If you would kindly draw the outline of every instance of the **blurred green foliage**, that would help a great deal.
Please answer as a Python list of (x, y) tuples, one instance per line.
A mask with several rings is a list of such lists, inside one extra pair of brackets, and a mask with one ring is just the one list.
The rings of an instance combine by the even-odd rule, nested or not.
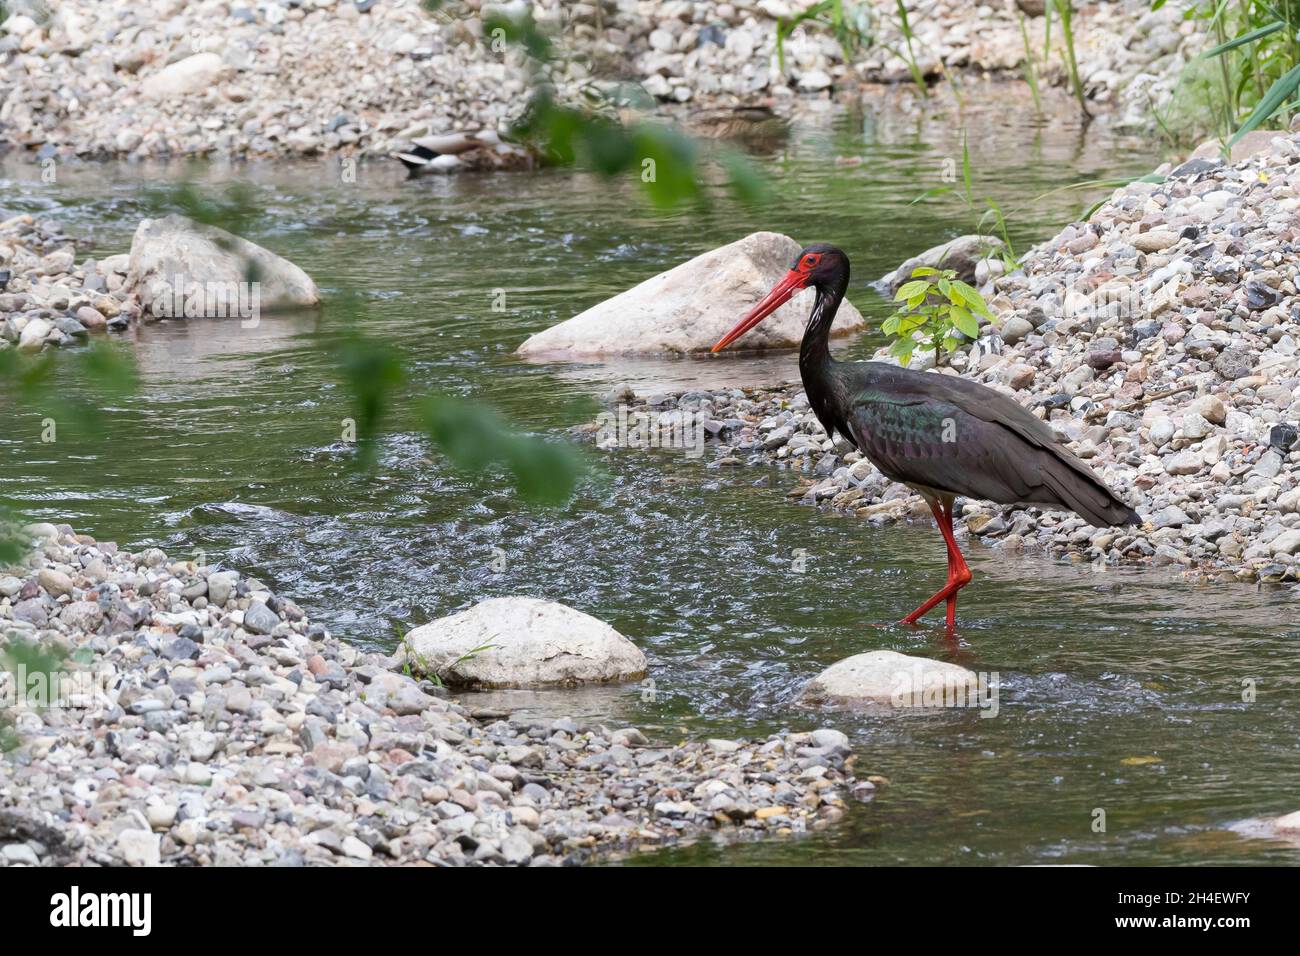
[[(1266, 126), (1285, 127), (1291, 115), (1300, 110), (1300, 8), (1300, 0), (1200, 0), (1186, 8), (1183, 18), (1197, 23), (1213, 45), (1185, 66), (1169, 108), (1156, 116), (1164, 132), (1175, 141), (1199, 137), (1209, 130), (1223, 139), (1225, 151), (1250, 131)], [(1163, 8), (1166, 0), (1153, 0), (1152, 10)]]
[[(53, 697), (59, 693), (59, 688), (53, 685), (56, 673), (86, 663), (84, 656), (69, 657), (61, 649), (23, 638), (7, 637), (0, 645), (0, 673), (14, 682), (14, 699), (31, 705), (48, 706), (54, 703)], [(14, 750), (22, 743), (15, 727), (0, 712), (0, 755)]]
[[(103, 425), (103, 405), (129, 397), (136, 390), (137, 376), (134, 360), (128, 351), (107, 342), (98, 341), (83, 349), (50, 350), (34, 355), (10, 348), (0, 352), (0, 395), (12, 403), (55, 420), (63, 427), (70, 425), (90, 433), (97, 433)], [(67, 369), (67, 374), (90, 386), (94, 400), (68, 395), (58, 384), (59, 368)]]
[(0, 568), (20, 562), (25, 552), (28, 543), (25, 537), (21, 534), (19, 520), (4, 504), (0, 502)]
[(582, 460), (571, 445), (513, 433), (493, 409), (469, 401), (439, 395), (428, 398), (421, 404), (420, 419), (427, 434), (455, 466), (471, 472), (480, 472), (493, 466), (504, 465), (510, 473), (519, 496), (528, 501), (545, 505), (559, 505), (566, 502), (585, 469)]
[[(559, 506), (569, 499), (584, 468), (580, 457), (573, 447), (514, 432), (496, 411), (480, 403), (436, 394), (415, 398), (417, 420), (430, 441), (454, 466), (476, 475), (503, 466), (511, 475), (517, 493), (525, 502)], [(372, 466), (385, 419), (398, 400), (410, 392), (412, 380), (399, 353), (389, 345), (360, 331), (366, 325), (364, 301), (357, 294), (344, 292), (329, 305), (344, 331), (329, 344), (353, 405), (359, 468)]]

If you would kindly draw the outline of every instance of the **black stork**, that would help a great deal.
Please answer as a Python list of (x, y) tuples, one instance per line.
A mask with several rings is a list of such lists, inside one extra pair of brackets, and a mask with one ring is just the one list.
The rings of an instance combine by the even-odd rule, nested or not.
[(927, 501), (947, 545), (948, 573), (944, 587), (902, 620), (910, 625), (945, 600), (948, 630), (954, 629), (957, 594), (972, 578), (953, 535), (953, 500), (958, 497), (1072, 510), (1096, 527), (1136, 524), (1142, 519), (1061, 443), (1051, 428), (1019, 404), (992, 389), (962, 377), (916, 371), (874, 361), (841, 362), (831, 358), (828, 342), (830, 329), (849, 282), (849, 262), (843, 250), (825, 243), (804, 247), (783, 279), (711, 349), (716, 353), (737, 340), (803, 288), (811, 286), (817, 291), (800, 350), (799, 367), (810, 406), (831, 438), (837, 431), (889, 478), (910, 486)]

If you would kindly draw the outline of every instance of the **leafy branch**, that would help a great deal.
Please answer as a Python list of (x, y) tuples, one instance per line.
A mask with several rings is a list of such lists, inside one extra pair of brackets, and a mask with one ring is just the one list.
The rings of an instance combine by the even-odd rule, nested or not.
[(941, 270), (929, 267), (918, 267), (912, 271), (911, 279), (900, 287), (894, 295), (894, 301), (903, 304), (881, 325), (881, 331), (892, 338), (890, 354), (898, 358), (903, 366), (907, 367), (917, 346), (934, 350), (936, 366), (942, 364), (944, 355), (956, 350), (965, 339), (975, 340), (979, 333), (978, 317), (993, 319), (987, 305), (977, 290), (957, 278), (955, 270)]

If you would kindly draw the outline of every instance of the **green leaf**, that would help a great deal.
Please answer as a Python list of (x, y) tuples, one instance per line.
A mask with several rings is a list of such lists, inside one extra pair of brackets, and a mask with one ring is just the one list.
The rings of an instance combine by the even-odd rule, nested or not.
[(137, 373), (133, 358), (123, 350), (109, 343), (97, 342), (78, 356), (82, 367), (84, 379), (104, 397), (121, 398), (131, 394), (137, 388)]
[(635, 155), (633, 169), (655, 205), (665, 208), (699, 197), (699, 185), (695, 176), (696, 144), (676, 130), (660, 123), (639, 123), (632, 131), (631, 136)]
[(721, 163), (728, 174), (728, 184), (732, 193), (742, 204), (754, 206), (764, 203), (771, 197), (771, 189), (766, 178), (760, 169), (744, 154), (735, 150), (727, 150), (722, 154)]
[(1244, 136), (1258, 127), (1278, 110), (1282, 105), (1300, 86), (1300, 65), (1297, 65), (1277, 80), (1269, 89), (1249, 116), (1227, 142), (1227, 147), (1231, 148)]
[(931, 284), (923, 280), (914, 280), (906, 283), (898, 289), (894, 296), (894, 301), (908, 300), (919, 294), (923, 296), (929, 292)]
[(968, 284), (960, 280), (953, 280), (953, 287), (967, 307), (979, 314), (989, 315), (987, 305), (978, 291)]
[(910, 206), (921, 202), (928, 198), (933, 198), (947, 194), (954, 191), (951, 186), (939, 186), (927, 190), (909, 201), (908, 205)]
[(1213, 47), (1201, 54), (1201, 58), (1211, 58), (1233, 50), (1279, 31), (1285, 28), (1285, 22), (1279, 20), (1262, 27), (1256, 29)]
[(634, 147), (622, 126), (604, 119), (592, 117), (577, 127), (576, 131), (583, 144), (584, 158), (594, 170), (606, 176), (613, 176), (624, 171), (632, 164), (634, 157)]
[(402, 364), (395, 352), (382, 343), (353, 331), (344, 336), (334, 348), (338, 363), (342, 370), (345, 383), (353, 399), (359, 465), (368, 465), (372, 460), (380, 423), (392, 403), (392, 397), (403, 384), (405, 376)]
[(568, 500), (583, 469), (581, 461), (571, 446), (511, 432), (495, 410), (463, 400), (444, 396), (434, 396), (425, 401), (421, 409), (421, 420), (430, 438), (457, 467), (470, 472), (479, 472), (498, 464), (505, 465), (512, 474), (517, 491), (525, 500), (546, 505), (559, 505)]
[(959, 307), (954, 307), (949, 313), (956, 328), (969, 338), (974, 339), (978, 338), (979, 332), (978, 320), (968, 311)]
[(519, 15), (513, 16), (502, 13), (492, 13), (483, 18), (482, 32), (484, 37), (491, 39), (500, 31), (501, 37), (510, 44), (522, 47), (533, 60), (545, 61), (551, 58), (552, 52), (550, 40), (538, 30), (530, 11)]

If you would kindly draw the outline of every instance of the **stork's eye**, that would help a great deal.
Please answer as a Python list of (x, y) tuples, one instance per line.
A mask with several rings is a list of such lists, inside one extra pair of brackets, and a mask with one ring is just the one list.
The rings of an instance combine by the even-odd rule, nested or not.
[(800, 271), (809, 271), (817, 266), (820, 260), (820, 255), (816, 254), (809, 254), (804, 256), (800, 263)]

